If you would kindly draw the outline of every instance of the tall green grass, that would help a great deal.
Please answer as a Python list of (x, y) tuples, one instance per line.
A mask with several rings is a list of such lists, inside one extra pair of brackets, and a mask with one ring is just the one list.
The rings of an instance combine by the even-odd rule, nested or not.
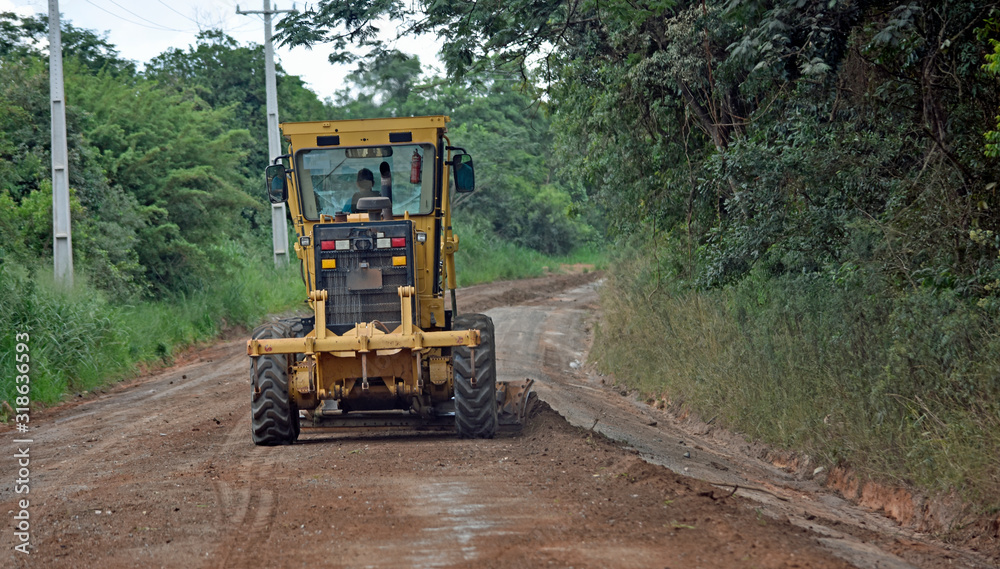
[(931, 493), (956, 491), (985, 508), (1000, 507), (1000, 334), (997, 311), (988, 303), (974, 304), (951, 293), (926, 289), (897, 292), (857, 267), (838, 269), (826, 275), (755, 275), (725, 289), (696, 290), (649, 278), (658, 263), (650, 254), (617, 261), (602, 292), (603, 319), (597, 330), (593, 355), (601, 368), (652, 397), (664, 397), (762, 442), (804, 452), (827, 464), (847, 464), (873, 479), (915, 485)]
[(603, 270), (607, 265), (606, 251), (592, 243), (583, 243), (570, 254), (562, 256), (551, 256), (509, 242), (489, 230), (484, 219), (469, 218), (454, 222), (455, 232), (460, 238), (460, 246), (456, 258), (456, 269), (459, 287), (501, 280), (511, 280), (541, 276), (547, 272), (559, 272), (559, 265), (585, 264), (594, 266), (596, 270)]
[(32, 270), (11, 264), (0, 265), (0, 382), (0, 401), (14, 402), (15, 333), (29, 333), (31, 398), (34, 403), (53, 404), (69, 394), (84, 391), (133, 374), (142, 363), (169, 363), (176, 352), (194, 344), (215, 338), (225, 329), (235, 326), (253, 327), (268, 313), (285, 310), (300, 303), (305, 295), (296, 265), (275, 269), (270, 259), (249, 254), (233, 243), (225, 253), (233, 260), (220, 277), (201, 289), (188, 294), (153, 300), (119, 303), (110, 302), (102, 292), (77, 279), (76, 285), (69, 291), (56, 285), (49, 269)]

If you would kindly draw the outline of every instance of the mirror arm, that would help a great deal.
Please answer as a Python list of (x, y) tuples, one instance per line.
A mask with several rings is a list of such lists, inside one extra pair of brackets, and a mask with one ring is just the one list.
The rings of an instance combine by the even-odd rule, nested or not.
[[(464, 148), (455, 146), (446, 146), (446, 150), (451, 151), (458, 151), (462, 154), (469, 154)], [(455, 166), (454, 159), (454, 155), (452, 160), (446, 163), (451, 166)]]
[(278, 164), (279, 161), (283, 159), (289, 159), (291, 158), (291, 154), (286, 154), (275, 157), (271, 163), (274, 165)]

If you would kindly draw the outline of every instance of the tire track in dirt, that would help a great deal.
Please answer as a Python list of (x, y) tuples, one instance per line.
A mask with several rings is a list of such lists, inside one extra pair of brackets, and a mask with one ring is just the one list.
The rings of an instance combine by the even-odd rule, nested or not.
[[(141, 389), (126, 393), (124, 397), (111, 395), (77, 407), (81, 411), (53, 421), (50, 425), (40, 428), (34, 437), (37, 447), (47, 451), (60, 444), (70, 448), (93, 442), (83, 451), (83, 455), (61, 460), (58, 468), (51, 473), (51, 479), (39, 478), (47, 486), (65, 488), (73, 486), (67, 481), (78, 480), (85, 471), (98, 471), (94, 466), (95, 460), (87, 460), (89, 456), (105, 456), (111, 453), (111, 449), (130, 439), (158, 436), (162, 429), (151, 429), (155, 424), (166, 422), (175, 426), (166, 430), (176, 430), (192, 423), (205, 414), (205, 408), (195, 403), (186, 404), (175, 400), (192, 400), (201, 398), (196, 391), (230, 372), (229, 365), (240, 360), (235, 355), (222, 362), (203, 362), (181, 374), (168, 372)], [(75, 421), (99, 416), (99, 421), (88, 420), (88, 427), (96, 427), (93, 431), (77, 428)], [(183, 376), (192, 377), (186, 381)]]
[[(258, 553), (253, 546), (267, 542), (274, 515), (274, 493), (268, 489), (260, 489), (254, 492), (241, 490), (234, 493), (227, 483), (218, 483), (217, 489), (221, 506), (221, 523), (229, 529), (222, 537), (222, 541), (211, 556), (216, 562), (215, 567), (251, 567)], [(250, 522), (247, 523), (248, 512), (253, 512)], [(234, 512), (235, 516), (228, 515), (227, 512)], [(237, 501), (233, 502), (235, 496)]]
[[(104, 510), (113, 511), (106, 499), (93, 508), (82, 505), (94, 501), (101, 488), (111, 485), (125, 472), (138, 470), (146, 486), (162, 484), (163, 473), (149, 463), (157, 449), (165, 448), (170, 435), (196, 421), (206, 411), (196, 404), (177, 404), (194, 390), (197, 394), (225, 373), (225, 368), (210, 360), (187, 368), (181, 373), (169, 370), (156, 375), (135, 389), (104, 395), (71, 408), (63, 415), (41, 423), (31, 434), (32, 444), (31, 494), (32, 514), (36, 519), (73, 520), (104, 514)], [(0, 506), (16, 501), (11, 486), (0, 487)], [(38, 547), (54, 546), (43, 538), (35, 542)]]
[[(198, 362), (161, 371), (128, 387), (111, 388), (111, 392), (58, 411), (47, 413), (32, 437), (32, 517), (54, 526), (79, 530), (104, 525), (100, 517), (119, 521), (117, 530), (140, 539), (149, 532), (177, 532), (174, 527), (142, 520), (166, 496), (175, 496), (178, 504), (203, 501), (187, 490), (187, 481), (215, 457), (219, 439), (210, 435), (240, 406), (228, 393), (236, 379), (233, 371), (245, 369), (247, 361), (237, 341), (206, 349)], [(134, 497), (124, 500), (107, 496), (103, 489), (123, 484)], [(61, 548), (51, 535), (39, 534), (34, 543), (38, 549)], [(150, 554), (145, 545), (124, 548), (115, 554), (138, 557)], [(120, 512), (132, 510), (139, 519), (134, 525), (121, 525)], [(14, 498), (9, 488), (0, 487), (0, 508)], [(209, 437), (205, 444), (192, 443), (191, 438), (201, 438), (202, 433)], [(193, 507), (208, 509), (210, 504), (202, 503)], [(250, 440), (247, 425), (242, 430)]]
[[(234, 486), (225, 480), (214, 477), (212, 482), (219, 514), (219, 535), (214, 553), (211, 557), (217, 560), (216, 567), (248, 567), (252, 565), (252, 551), (246, 544), (263, 544), (269, 539), (274, 513), (274, 496), (273, 491), (258, 484)], [(228, 432), (217, 457), (209, 459), (207, 471), (212, 471), (212, 465), (217, 461), (221, 464), (231, 464), (227, 468), (237, 476), (253, 476), (261, 480), (268, 480), (279, 455), (268, 451), (275, 450), (264, 447), (257, 447), (251, 444), (249, 418), (245, 418)]]

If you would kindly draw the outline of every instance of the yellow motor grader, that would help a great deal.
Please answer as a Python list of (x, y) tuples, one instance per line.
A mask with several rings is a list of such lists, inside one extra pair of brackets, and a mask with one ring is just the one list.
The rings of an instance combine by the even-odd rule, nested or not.
[(490, 438), (503, 426), (522, 423), (531, 380), (515, 384), (497, 382), (493, 321), (486, 315), (457, 313), (455, 293), (456, 280), (454, 256), (460, 241), (451, 228), (451, 192), (471, 192), (476, 187), (472, 157), (461, 148), (452, 147), (447, 135), (448, 116), (284, 123), (280, 126), (289, 151), (265, 169), (266, 190), (271, 203), (287, 203), (297, 236), (294, 249), (300, 262), (312, 316), (267, 323), (255, 329), (247, 345), (252, 387), (252, 440), (259, 445), (292, 444), (303, 428), (394, 427), (455, 429), (461, 437)]

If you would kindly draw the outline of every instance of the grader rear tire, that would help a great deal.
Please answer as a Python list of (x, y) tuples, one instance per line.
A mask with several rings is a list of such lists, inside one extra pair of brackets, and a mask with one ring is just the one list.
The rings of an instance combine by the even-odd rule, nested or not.
[(496, 395), (496, 368), (494, 330), (493, 322), (488, 316), (480, 314), (463, 314), (455, 317), (452, 328), (456, 330), (475, 329), (480, 331), (481, 344), (474, 348), (460, 346), (452, 348), (456, 429), (461, 438), (494, 438), (498, 427)]
[[(280, 320), (279, 322), (289, 328), (289, 337), (294, 338), (303, 338), (314, 329), (315, 318), (311, 317), (293, 317)], [(303, 354), (297, 354), (299, 360)]]
[[(251, 380), (253, 387), (251, 409), (251, 422), (253, 442), (257, 445), (270, 446), (292, 444), (299, 435), (299, 424), (298, 409), (290, 399), (288, 386), (288, 356), (284, 354), (257, 356), (256, 362), (251, 362)], [(258, 327), (253, 334), (253, 339), (272, 339), (292, 337), (292, 332), (285, 323), (269, 323)]]

